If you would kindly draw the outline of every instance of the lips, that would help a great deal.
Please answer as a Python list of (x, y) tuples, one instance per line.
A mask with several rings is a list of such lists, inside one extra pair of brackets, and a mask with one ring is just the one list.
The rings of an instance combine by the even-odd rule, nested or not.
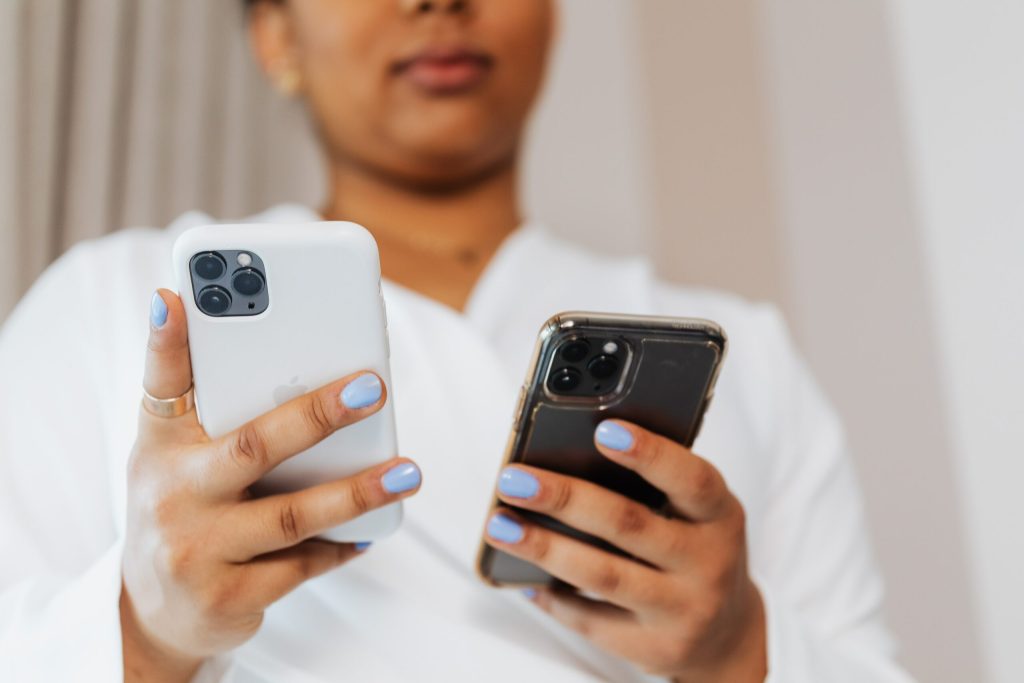
[(418, 89), (432, 95), (447, 95), (465, 92), (476, 87), (487, 77), (494, 65), (494, 59), (484, 52), (460, 47), (442, 47), (429, 49), (394, 63), (393, 74), (405, 79)]

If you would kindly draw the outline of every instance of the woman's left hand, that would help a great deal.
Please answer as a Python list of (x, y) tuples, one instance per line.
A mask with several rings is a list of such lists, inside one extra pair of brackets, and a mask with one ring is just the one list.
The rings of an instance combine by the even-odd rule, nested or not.
[(499, 498), (506, 503), (546, 515), (606, 541), (638, 559), (623, 557), (530, 523), (507, 508), (497, 511), (488, 522), (486, 539), (493, 547), (533, 563), (597, 601), (569, 591), (543, 589), (532, 600), (557, 620), (584, 635), (602, 649), (632, 661), (649, 672), (687, 683), (764, 681), (767, 673), (764, 606), (747, 570), (744, 510), (716, 468), (683, 446), (624, 421), (608, 420), (599, 425), (594, 439), (602, 455), (638, 474), (668, 495), (672, 518), (662, 516), (641, 504), (589, 482), (520, 464), (504, 468), (499, 481)]

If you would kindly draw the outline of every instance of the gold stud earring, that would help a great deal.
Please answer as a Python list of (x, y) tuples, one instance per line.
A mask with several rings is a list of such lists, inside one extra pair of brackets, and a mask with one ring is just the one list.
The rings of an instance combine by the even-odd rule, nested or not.
[(301, 75), (295, 67), (289, 64), (285, 64), (275, 70), (274, 83), (277, 90), (283, 95), (287, 97), (292, 97), (298, 93), (302, 85)]
[(430, 0), (400, 0), (399, 4), (402, 11), (408, 14), (431, 12), (434, 3)]

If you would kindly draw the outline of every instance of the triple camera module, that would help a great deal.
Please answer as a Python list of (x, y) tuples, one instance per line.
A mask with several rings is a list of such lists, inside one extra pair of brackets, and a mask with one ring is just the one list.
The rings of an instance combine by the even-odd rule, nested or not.
[(547, 381), (548, 390), (557, 395), (577, 397), (601, 396), (612, 391), (618, 386), (627, 356), (626, 344), (621, 340), (609, 338), (605, 339), (590, 339), (577, 337), (563, 342), (556, 350)]
[(259, 256), (247, 251), (225, 250), (201, 252), (193, 256), (190, 262), (190, 268), (196, 304), (204, 314), (215, 317), (256, 315), (266, 310), (269, 304), (269, 299), (263, 263)]

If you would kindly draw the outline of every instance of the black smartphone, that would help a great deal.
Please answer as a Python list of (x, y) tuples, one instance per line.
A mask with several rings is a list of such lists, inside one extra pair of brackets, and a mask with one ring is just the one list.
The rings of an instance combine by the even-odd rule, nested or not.
[[(542, 328), (520, 397), (504, 464), (521, 463), (588, 480), (657, 509), (666, 506), (666, 495), (633, 472), (614, 463), (597, 452), (593, 439), (596, 426), (604, 419), (619, 417), (690, 447), (698, 434), (727, 350), (727, 336), (716, 323), (699, 319), (569, 312), (553, 316)], [(537, 566), (495, 549), (484, 542), (479, 550), (477, 571), (482, 579), (493, 585), (553, 585), (556, 580)], [(517, 512), (533, 522), (620, 554), (620, 550), (601, 540), (568, 527), (547, 516), (516, 507)]]

